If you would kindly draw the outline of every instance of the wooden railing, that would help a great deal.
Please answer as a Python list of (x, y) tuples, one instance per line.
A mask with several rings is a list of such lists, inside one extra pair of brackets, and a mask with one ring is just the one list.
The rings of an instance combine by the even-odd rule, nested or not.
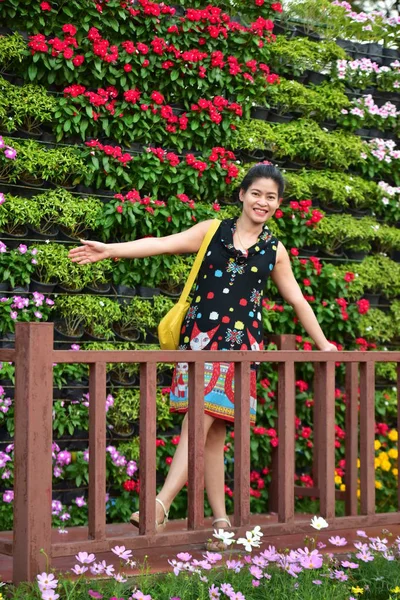
[[(47, 565), (42, 549), (50, 557), (73, 555), (82, 550), (94, 552), (108, 551), (113, 545), (124, 545), (131, 549), (199, 543), (210, 537), (212, 530), (204, 527), (203, 509), (204, 505), (203, 378), (204, 362), (221, 361), (219, 351), (78, 351), (53, 350), (53, 324), (16, 323), (16, 350), (0, 350), (0, 361), (13, 361), (16, 369), (15, 400), (15, 472), (14, 529), (12, 541), (0, 533), (0, 552), (13, 555), (13, 582), (30, 580)], [(249, 414), (250, 364), (254, 361), (278, 363), (278, 431), (279, 443), (277, 459), (278, 522), (269, 524), (263, 532), (269, 536), (309, 531), (309, 520), (294, 520), (294, 493), (305, 495), (305, 488), (295, 489), (295, 363), (313, 362), (315, 370), (314, 393), (314, 487), (307, 493), (320, 498), (320, 514), (329, 520), (331, 529), (400, 523), (400, 511), (379, 514), (375, 513), (374, 433), (374, 368), (376, 362), (400, 362), (400, 352), (318, 352), (281, 350), (277, 351), (231, 351), (224, 353), (224, 360), (235, 362), (234, 531), (244, 531), (250, 520), (250, 429)], [(77, 363), (88, 363), (90, 372), (89, 383), (89, 487), (87, 540), (52, 542), (51, 513), (52, 489), (52, 421), (53, 363)], [(140, 535), (116, 535), (114, 526), (106, 526), (105, 502), (106, 484), (106, 363), (140, 363)], [(189, 437), (188, 516), (186, 529), (155, 533), (156, 458), (156, 363), (172, 363), (183, 360), (189, 362)], [(335, 365), (337, 361), (346, 364), (346, 466), (345, 517), (335, 517), (335, 486), (334, 479), (335, 457)], [(357, 459), (360, 455), (360, 512), (358, 516), (357, 481)], [(358, 427), (358, 387), (360, 387), (360, 423)]]

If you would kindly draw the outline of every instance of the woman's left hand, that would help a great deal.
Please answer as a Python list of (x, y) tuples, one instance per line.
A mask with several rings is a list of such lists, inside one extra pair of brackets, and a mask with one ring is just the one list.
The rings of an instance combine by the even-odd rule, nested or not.
[(328, 342), (327, 344), (317, 350), (324, 351), (338, 351), (337, 347), (333, 344)]

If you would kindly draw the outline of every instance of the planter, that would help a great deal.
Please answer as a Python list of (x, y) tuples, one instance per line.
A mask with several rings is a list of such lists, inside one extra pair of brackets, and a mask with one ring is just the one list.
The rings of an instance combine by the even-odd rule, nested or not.
[(250, 116), (252, 118), (262, 120), (267, 120), (269, 113), (269, 109), (265, 107), (256, 106), (251, 109)]
[(122, 379), (121, 378), (119, 373), (112, 371), (110, 373), (110, 382), (116, 386), (123, 387), (131, 387), (139, 383), (138, 377), (135, 374), (131, 375), (126, 375), (126, 377)]
[(367, 251), (361, 250), (355, 250), (347, 249), (346, 248), (345, 253), (347, 257), (348, 258), (352, 260), (361, 261), (367, 256)]
[(320, 249), (319, 254), (319, 256), (329, 261), (330, 260), (336, 261), (337, 260), (346, 258), (343, 250), (341, 246), (339, 246), (335, 251), (331, 251)]
[(379, 303), (380, 295), (381, 294), (371, 293), (364, 293), (363, 296), (363, 298), (369, 301), (371, 307), (377, 307)]
[(400, 262), (400, 250), (393, 250), (391, 254), (391, 259), (398, 263)]
[(120, 284), (115, 287), (115, 289), (117, 293), (117, 300), (119, 304), (129, 304), (131, 298), (135, 296), (136, 296), (136, 289)]
[(33, 226), (29, 225), (28, 228), (31, 233), (33, 238), (36, 240), (55, 240), (59, 234), (59, 230), (57, 226), (53, 225), (49, 230), (44, 232), (36, 229)]
[(86, 194), (90, 195), (99, 193), (95, 189), (91, 187), (87, 187), (81, 184), (80, 184), (76, 186), (76, 191), (82, 194)]
[(12, 233), (6, 232), (1, 232), (2, 239), (8, 248), (14, 249), (18, 247), (29, 235), (28, 228), (26, 225), (20, 225)]
[(135, 423), (129, 423), (126, 428), (127, 429), (121, 429), (123, 428), (118, 429), (114, 427), (113, 428), (109, 427), (109, 430), (113, 439), (129, 439), (137, 435), (138, 435), (138, 425)]
[(315, 84), (313, 85), (318, 85), (322, 84), (327, 78), (327, 75), (326, 75), (312, 70), (308, 70), (308, 83)]
[(377, 128), (371, 128), (369, 131), (369, 136), (373, 138), (381, 138), (382, 136), (382, 131)]
[(366, 138), (364, 137), (369, 137), (369, 131), (371, 130), (364, 128), (359, 128), (354, 131), (354, 135), (355, 134), (361, 137)]
[(304, 257), (317, 256), (319, 253), (319, 247), (315, 246), (306, 246), (299, 249), (300, 257)]
[(336, 40), (336, 44), (338, 45), (342, 48), (348, 53), (353, 53), (355, 50), (355, 44), (350, 41), (345, 39), (339, 38), (337, 39)]
[(294, 169), (296, 170), (301, 169), (306, 167), (306, 163), (305, 162), (301, 162), (288, 160), (284, 162), (284, 167), (290, 169)]
[(160, 285), (160, 290), (162, 294), (168, 297), (173, 298), (179, 298), (183, 290), (184, 286), (184, 284), (179, 284), (174, 287)]
[(144, 342), (147, 344), (159, 344), (159, 340), (158, 336), (156, 332), (152, 330), (147, 330), (146, 328), (146, 332)]
[(55, 349), (67, 349), (67, 345), (78, 343), (82, 339), (84, 332), (84, 328), (82, 324), (76, 331), (72, 332), (71, 331), (67, 332), (63, 321), (56, 321), (54, 324), (54, 331)]
[(160, 290), (161, 289), (157, 288), (142, 286), (138, 286), (137, 291), (137, 295), (142, 298), (152, 298), (152, 297), (160, 295)]
[(284, 115), (276, 113), (270, 111), (268, 119), (268, 122), (283, 123), (288, 123), (292, 121), (295, 117), (292, 113), (288, 113)]
[(369, 56), (373, 62), (375, 62), (379, 65), (383, 65), (383, 55), (384, 49), (382, 45), (378, 43), (372, 42), (370, 42), (368, 46), (368, 52)]
[(330, 130), (330, 131), (338, 129), (337, 128), (337, 122), (333, 121), (325, 121), (321, 123), (321, 127)]
[(7, 292), (9, 289), (9, 283), (7, 282), (0, 282), (0, 292)]
[(10, 332), (9, 332), (2, 335), (2, 337), (0, 333), (0, 348), (14, 348), (15, 344), (15, 334)]
[(383, 65), (385, 66), (389, 66), (390, 68), (391, 63), (397, 59), (398, 59), (398, 50), (390, 48), (384, 48), (383, 51)]
[(27, 284), (23, 286), (21, 285), (15, 285), (17, 286), (11, 288), (10, 291), (14, 294), (16, 294), (22, 297), (26, 297), (28, 295), (29, 289), (29, 284)]
[(344, 210), (344, 207), (341, 207), (337, 205), (327, 204), (326, 206), (321, 200), (320, 203), (320, 208), (327, 214), (342, 214)]
[[(71, 242), (69, 243), (78, 244), (80, 241), (80, 239), (75, 237), (71, 236), (65, 228), (61, 227), (59, 227), (57, 238), (57, 240)], [(86, 232), (81, 236), (86, 236)]]
[(117, 339), (122, 341), (129, 342), (137, 342), (142, 339), (142, 335), (140, 331), (133, 327), (129, 329), (124, 329), (120, 328), (118, 324), (115, 324), (113, 328), (112, 328), (115, 335)]
[(17, 130), (19, 131), (20, 137), (24, 139), (28, 139), (41, 140), (43, 135), (43, 130), (39, 128), (30, 130), (25, 130), (21, 128)]
[(37, 178), (33, 176), (29, 176), (27, 173), (19, 178), (19, 182), (24, 186), (39, 188), (48, 188), (49, 186), (47, 182), (43, 179), (41, 178)]
[(75, 289), (66, 287), (62, 284), (58, 283), (60, 284), (57, 285), (56, 292), (68, 294), (82, 294), (84, 289), (85, 288), (81, 288)]
[(363, 208), (365, 209), (359, 208), (352, 208), (350, 205), (349, 210), (350, 214), (357, 218), (361, 218), (365, 216), (372, 216), (372, 209), (370, 208)]
[(53, 292), (56, 285), (57, 285), (57, 281), (51, 282), (43, 282), (37, 281), (32, 278), (31, 279), (29, 289), (30, 292), (37, 292), (45, 294), (49, 294)]
[(101, 283), (96, 286), (92, 285), (87, 285), (84, 289), (84, 293), (99, 295), (106, 295), (110, 294), (111, 290), (111, 284), (107, 283)]

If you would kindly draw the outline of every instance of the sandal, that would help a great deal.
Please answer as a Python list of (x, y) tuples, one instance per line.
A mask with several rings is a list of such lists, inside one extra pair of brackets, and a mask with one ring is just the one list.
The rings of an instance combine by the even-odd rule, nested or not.
[[(226, 551), (228, 548), (228, 544), (227, 544), (221, 540), (213, 539), (215, 540), (209, 539), (206, 543), (206, 550), (211, 552), (215, 552)], [(212, 525), (213, 527), (217, 522), (222, 522), (226, 523), (231, 528), (231, 523), (228, 517), (221, 517), (213, 520)]]
[[(157, 533), (164, 530), (165, 527), (168, 521), (169, 511), (167, 511), (163, 501), (158, 498), (156, 498), (156, 502), (161, 505), (162, 508), (164, 512), (164, 517), (161, 523), (156, 522), (156, 531)], [(139, 511), (133, 512), (130, 518), (130, 523), (136, 527), (139, 527)]]

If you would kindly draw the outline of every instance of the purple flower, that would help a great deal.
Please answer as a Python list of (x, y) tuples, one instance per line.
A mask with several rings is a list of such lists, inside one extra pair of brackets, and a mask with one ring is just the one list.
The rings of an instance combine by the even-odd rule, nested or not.
[(338, 536), (332, 537), (334, 536), (330, 537), (328, 541), (332, 544), (336, 546), (343, 546), (347, 544), (347, 540), (343, 537)]
[(347, 568), (355, 569), (359, 567), (359, 565), (360, 564), (347, 561), (342, 561), (341, 563), (342, 567)]
[(15, 159), (17, 155), (17, 151), (14, 149), (8, 146), (4, 152), (4, 154), (8, 159), (13, 160)]
[(76, 344), (72, 344), (71, 346), (71, 350), (75, 351), (79, 351), (80, 349), (80, 345)]
[(93, 598), (98, 599), (104, 598), (102, 597), (104, 596), (100, 593), (91, 589), (88, 590), (88, 595)]
[(45, 302), (46, 304), (50, 306), (54, 305), (54, 301), (49, 298), (47, 298)]
[(10, 314), (11, 319), (16, 320), (18, 317), (18, 313), (15, 311), (11, 311)]
[(7, 252), (7, 248), (5, 244), (4, 243), (0, 241), (0, 253), (4, 253)]
[(306, 569), (317, 569), (321, 567), (323, 563), (323, 561), (322, 557), (318, 555), (310, 554), (309, 556), (305, 557), (303, 557), (300, 561), (301, 566)]
[(61, 512), (62, 508), (62, 503), (58, 500), (53, 500), (52, 503), (52, 513), (53, 515), (57, 515)]
[(263, 577), (263, 573), (260, 567), (256, 566), (257, 565), (252, 565), (249, 569), (249, 571), (252, 576), (257, 579), (261, 579)]
[(212, 600), (220, 598), (220, 595), (219, 588), (212, 584), (208, 591), (209, 591), (209, 596), (210, 600)]
[(0, 148), (4, 148), (5, 144), (4, 140), (2, 136), (0, 136)]
[(186, 562), (191, 560), (192, 556), (192, 555), (186, 552), (182, 552), (178, 554), (177, 553), (177, 558), (181, 561), (182, 561)]
[(20, 244), (18, 247), (18, 251), (22, 254), (25, 254), (26, 253), (28, 249), (26, 245), (24, 244)]
[(75, 498), (75, 502), (78, 507), (82, 507), (86, 505), (86, 502), (83, 496)]
[(35, 317), (39, 319), (42, 319), (43, 315), (39, 311), (35, 311), (34, 314)]
[(5, 201), (5, 197), (4, 193), (1, 193), (0, 191), (0, 205), (2, 205)]
[(322, 585), (323, 582), (320, 580), (313, 580), (312, 583), (316, 585)]
[(14, 497), (14, 492), (11, 490), (6, 490), (3, 494), (3, 501), (6, 503), (10, 503), (13, 501)]
[(77, 561), (81, 563), (82, 564), (90, 564), (95, 560), (95, 556), (93, 553), (89, 554), (86, 552), (79, 552), (75, 557)]
[(260, 583), (260, 581), (256, 579), (253, 579), (252, 582), (252, 586), (255, 587), (259, 587)]

